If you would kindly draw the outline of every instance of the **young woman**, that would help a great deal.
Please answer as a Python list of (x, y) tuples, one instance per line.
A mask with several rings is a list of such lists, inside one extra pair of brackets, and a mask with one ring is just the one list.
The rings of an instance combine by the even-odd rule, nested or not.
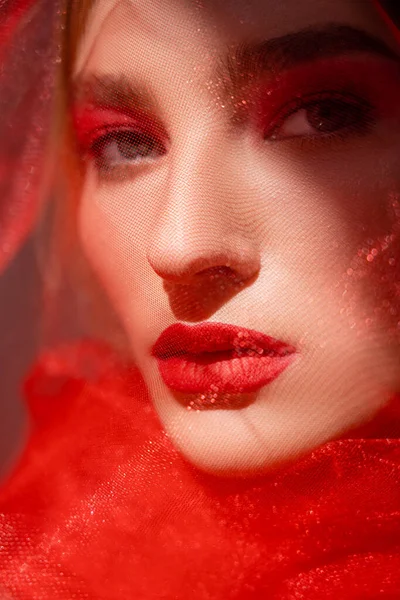
[[(96, 279), (99, 304), (103, 292), (123, 331), (123, 342), (111, 331), (106, 344), (86, 341), (46, 352), (27, 380), (26, 393), (32, 414), (32, 435), (17, 469), (3, 488), (1, 499), (0, 585), (5, 598), (255, 599), (398, 598), (400, 594), (400, 419), (398, 397), (400, 386), (400, 168), (400, 55), (395, 31), (375, 2), (336, 1), (192, 0), (67, 1), (57, 108), (58, 135), (57, 190), (63, 193), (53, 200), (57, 241), (65, 232), (64, 264), (76, 271), (75, 242)], [(74, 278), (77, 296), (86, 298), (95, 283)]]

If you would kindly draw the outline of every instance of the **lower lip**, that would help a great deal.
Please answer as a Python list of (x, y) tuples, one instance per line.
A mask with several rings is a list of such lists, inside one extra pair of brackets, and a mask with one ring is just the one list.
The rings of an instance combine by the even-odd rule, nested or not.
[(160, 373), (163, 380), (167, 387), (176, 392), (191, 393), (228, 393), (237, 394), (253, 392), (272, 382), (290, 365), (294, 358), (294, 354), (289, 354), (285, 356), (269, 355), (243, 356), (239, 357), (233, 356), (233, 352), (224, 352), (206, 353), (195, 355), (186, 354), (181, 356), (164, 359), (157, 359)]

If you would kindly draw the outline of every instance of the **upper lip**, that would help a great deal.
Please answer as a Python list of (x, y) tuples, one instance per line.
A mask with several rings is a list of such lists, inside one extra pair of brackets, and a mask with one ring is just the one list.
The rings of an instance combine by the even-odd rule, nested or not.
[(240, 351), (253, 350), (259, 354), (269, 354), (279, 356), (284, 356), (296, 352), (295, 348), (291, 345), (254, 330), (248, 329), (234, 325), (209, 322), (192, 326), (188, 326), (178, 322), (164, 330), (157, 340), (152, 349), (151, 353), (155, 358), (166, 359), (187, 354), (193, 355), (234, 350)]

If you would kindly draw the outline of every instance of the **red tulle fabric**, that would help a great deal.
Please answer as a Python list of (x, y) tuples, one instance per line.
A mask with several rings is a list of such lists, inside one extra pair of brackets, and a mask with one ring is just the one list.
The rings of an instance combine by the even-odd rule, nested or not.
[(52, 121), (53, 99), (56, 82), (57, 59), (59, 52), (58, 36), (60, 8), (60, 0), (0, 0), (0, 218), (0, 272), (6, 268), (32, 230), (47, 193), (45, 178), (50, 168), (49, 156), (46, 150)]
[(397, 399), (360, 436), (331, 442), (276, 474), (251, 480), (222, 479), (203, 474), (186, 463), (171, 444), (155, 417), (139, 372), (132, 366), (121, 366), (107, 349), (88, 342), (47, 356), (36, 366), (25, 387), (34, 425), (32, 435), (18, 469), (3, 488), (0, 501), (0, 599), (156, 600), (300, 599), (311, 600), (400, 599), (400, 438), (400, 413)]

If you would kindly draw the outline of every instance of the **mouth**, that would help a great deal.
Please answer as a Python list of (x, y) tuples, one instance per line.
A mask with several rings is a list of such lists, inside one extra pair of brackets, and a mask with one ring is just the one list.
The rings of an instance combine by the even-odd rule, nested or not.
[[(164, 382), (172, 391), (189, 394), (201, 394), (206, 400), (211, 393), (215, 397), (219, 395), (236, 395), (254, 392), (275, 380), (292, 362), (297, 350), (291, 345), (256, 331), (236, 326), (216, 323), (207, 323), (191, 326), (177, 323), (164, 331), (153, 346), (151, 353), (157, 360), (160, 374)], [(228, 402), (224, 401), (224, 408), (231, 408)]]

